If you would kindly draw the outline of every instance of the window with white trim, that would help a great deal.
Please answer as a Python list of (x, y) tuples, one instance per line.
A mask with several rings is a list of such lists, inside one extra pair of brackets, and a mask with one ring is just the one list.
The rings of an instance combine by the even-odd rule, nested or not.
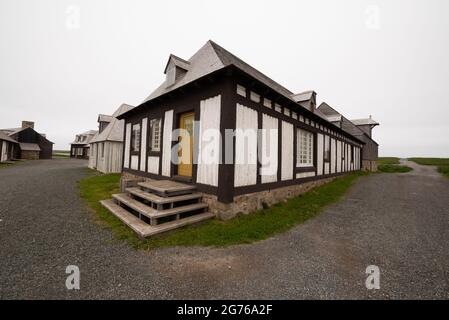
[(313, 166), (313, 144), (314, 134), (308, 131), (301, 129), (297, 129), (297, 167), (306, 167)]
[(150, 122), (150, 146), (149, 146), (151, 151), (156, 151), (156, 152), (160, 151), (161, 133), (161, 120), (160, 118), (158, 119), (151, 119)]

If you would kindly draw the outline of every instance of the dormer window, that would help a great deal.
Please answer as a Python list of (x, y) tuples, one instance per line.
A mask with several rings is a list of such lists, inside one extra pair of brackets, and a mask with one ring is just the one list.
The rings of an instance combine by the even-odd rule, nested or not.
[(165, 69), (164, 72), (166, 75), (166, 84), (165, 82), (166, 87), (168, 87), (172, 85), (188, 71), (190, 67), (190, 62), (189, 62), (178, 57), (174, 55), (170, 55), (170, 56)]
[(169, 68), (166, 73), (166, 85), (167, 87), (173, 85), (175, 83), (176, 77), (176, 68), (174, 65), (170, 67)]

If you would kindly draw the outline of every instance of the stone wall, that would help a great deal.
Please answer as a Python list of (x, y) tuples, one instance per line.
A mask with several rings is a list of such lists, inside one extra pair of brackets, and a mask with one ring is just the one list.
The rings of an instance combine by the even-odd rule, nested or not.
[(375, 172), (377, 171), (377, 161), (375, 160), (362, 160), (362, 169), (365, 170)]
[(39, 151), (21, 151), (21, 159), (34, 160), (38, 160), (39, 158)]
[[(208, 211), (215, 214), (220, 220), (229, 220), (241, 214), (249, 214), (266, 206), (270, 206), (293, 197), (295, 197), (306, 192), (315, 187), (322, 185), (331, 181), (336, 178), (332, 177), (297, 184), (289, 186), (242, 195), (236, 196), (233, 203), (226, 204), (218, 201), (216, 195), (203, 193), (202, 201), (209, 206)], [(127, 187), (136, 186), (137, 182), (146, 181), (150, 181), (153, 179), (145, 178), (127, 172), (123, 172), (120, 184), (120, 189), (123, 193)]]

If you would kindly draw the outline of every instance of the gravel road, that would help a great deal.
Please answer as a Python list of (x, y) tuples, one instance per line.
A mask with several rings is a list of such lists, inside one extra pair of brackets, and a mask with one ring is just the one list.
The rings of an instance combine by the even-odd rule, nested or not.
[[(234, 298), (277, 299), (331, 299), (384, 298), (388, 299), (449, 298), (449, 180), (436, 173), (434, 168), (410, 164), (415, 170), (405, 174), (375, 174), (359, 179), (342, 201), (327, 208), (322, 214), (284, 234), (254, 244), (220, 248), (173, 248), (148, 251), (135, 251), (126, 244), (114, 239), (109, 231), (96, 223), (78, 194), (77, 182), (88, 174), (85, 168), (87, 164), (84, 160), (55, 159), (25, 162), (8, 168), (0, 168), (0, 299), (109, 299)], [(67, 290), (65, 286), (67, 265), (77, 265), (81, 272), (81, 290)], [(380, 290), (367, 290), (365, 286), (367, 265), (377, 265), (380, 269)]]

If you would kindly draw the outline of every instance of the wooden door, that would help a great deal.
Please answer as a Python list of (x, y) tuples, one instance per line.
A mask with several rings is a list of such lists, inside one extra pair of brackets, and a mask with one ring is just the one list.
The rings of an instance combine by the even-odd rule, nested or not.
[[(180, 160), (178, 166), (178, 175), (188, 177), (192, 176), (193, 150), (193, 133), (194, 113), (192, 112), (181, 114), (180, 119), (180, 124), (179, 128), (182, 129), (180, 134), (178, 146), (178, 156)], [(189, 139), (186, 143), (185, 139)]]

